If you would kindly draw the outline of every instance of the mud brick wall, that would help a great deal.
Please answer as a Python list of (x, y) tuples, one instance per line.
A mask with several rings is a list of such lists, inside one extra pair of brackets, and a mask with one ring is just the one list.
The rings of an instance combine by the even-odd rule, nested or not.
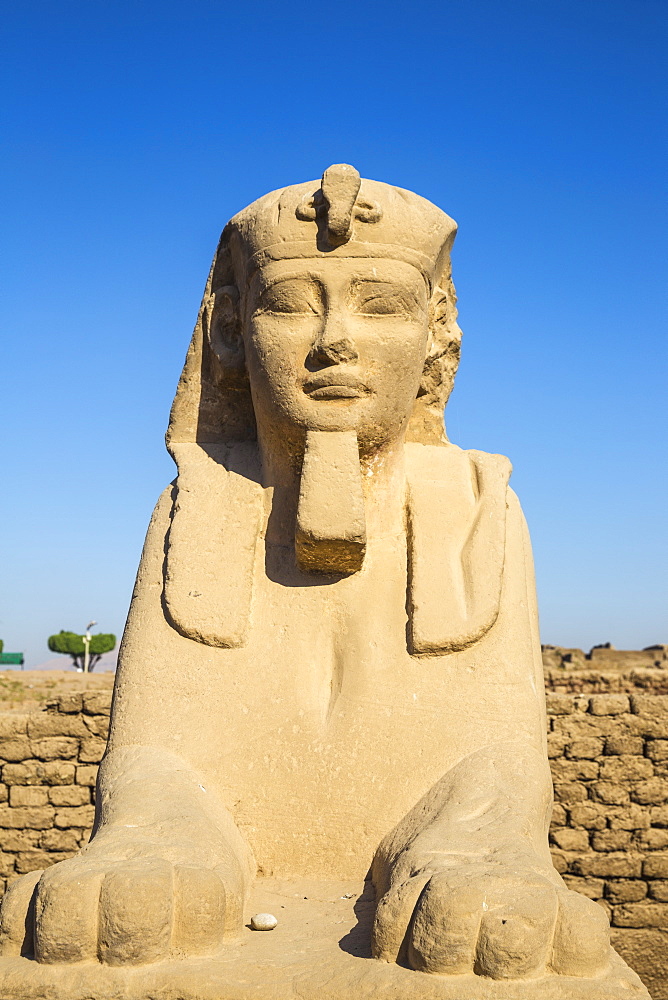
[(88, 841), (94, 818), (94, 796), (98, 764), (105, 750), (109, 721), (111, 692), (90, 692), (62, 696), (45, 710), (29, 714), (0, 713), (0, 895), (8, 884), (22, 874), (47, 867), (70, 856)]
[[(668, 1000), (668, 695), (626, 694), (548, 694), (549, 748), (555, 791), (551, 844), (555, 864), (569, 886), (593, 899), (606, 909), (611, 919), (613, 944), (648, 985), (654, 1000)], [(28, 714), (0, 713), (0, 891), (21, 874), (48, 866), (73, 854), (88, 840), (94, 817), (94, 794), (98, 763), (104, 752), (109, 723), (110, 691), (62, 695), (44, 710)]]
[(551, 840), (554, 863), (570, 887), (599, 902), (610, 915), (613, 943), (646, 982), (655, 1000), (668, 999), (668, 695), (612, 694), (581, 695), (548, 693), (549, 749), (555, 793)]

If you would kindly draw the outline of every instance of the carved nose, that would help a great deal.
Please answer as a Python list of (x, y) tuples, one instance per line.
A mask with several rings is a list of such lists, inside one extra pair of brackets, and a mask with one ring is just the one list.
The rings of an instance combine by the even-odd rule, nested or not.
[(351, 340), (345, 337), (332, 340), (319, 339), (313, 346), (309, 354), (309, 361), (313, 364), (328, 365), (348, 363), (352, 363), (358, 360), (359, 356)]

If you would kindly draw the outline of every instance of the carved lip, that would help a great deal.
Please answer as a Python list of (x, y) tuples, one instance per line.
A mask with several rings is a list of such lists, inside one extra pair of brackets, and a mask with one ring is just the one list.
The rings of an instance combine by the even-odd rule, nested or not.
[(336, 399), (353, 399), (369, 394), (370, 390), (358, 377), (349, 372), (332, 370), (331, 369), (317, 373), (304, 384), (304, 392), (312, 398), (317, 400)]

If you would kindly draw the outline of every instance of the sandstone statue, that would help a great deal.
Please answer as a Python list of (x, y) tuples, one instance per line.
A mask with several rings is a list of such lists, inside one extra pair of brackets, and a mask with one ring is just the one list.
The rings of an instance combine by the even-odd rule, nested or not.
[[(333, 165), (316, 181), (269, 193), (233, 218), (222, 234), (175, 399), (167, 439), (179, 476), (159, 500), (149, 528), (120, 654), (108, 750), (100, 769), (96, 826), (91, 841), (76, 857), (14, 882), (1, 909), (0, 998), (241, 1000), (247, 998), (479, 998), (648, 996), (638, 978), (610, 948), (607, 915), (599, 905), (567, 889), (551, 863), (547, 835), (552, 796), (546, 749), (543, 682), (530, 543), (505, 457), (460, 449), (445, 437), (443, 412), (457, 368), (460, 343), (450, 265), (455, 222), (432, 204), (409, 191), (361, 178), (351, 165)], [(248, 921), (257, 912), (278, 922), (271, 934), (253, 931)]]

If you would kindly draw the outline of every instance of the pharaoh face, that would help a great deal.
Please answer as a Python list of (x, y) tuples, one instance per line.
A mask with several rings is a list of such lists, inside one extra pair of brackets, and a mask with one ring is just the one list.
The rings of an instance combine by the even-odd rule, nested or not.
[(254, 275), (245, 304), (244, 331), (245, 351), (257, 423), (288, 440), (303, 437), (305, 430), (355, 431), (362, 451), (373, 450), (398, 437), (404, 431), (416, 397), (428, 346), (428, 294), (424, 276), (409, 263), (381, 258), (329, 258), (272, 262)]

